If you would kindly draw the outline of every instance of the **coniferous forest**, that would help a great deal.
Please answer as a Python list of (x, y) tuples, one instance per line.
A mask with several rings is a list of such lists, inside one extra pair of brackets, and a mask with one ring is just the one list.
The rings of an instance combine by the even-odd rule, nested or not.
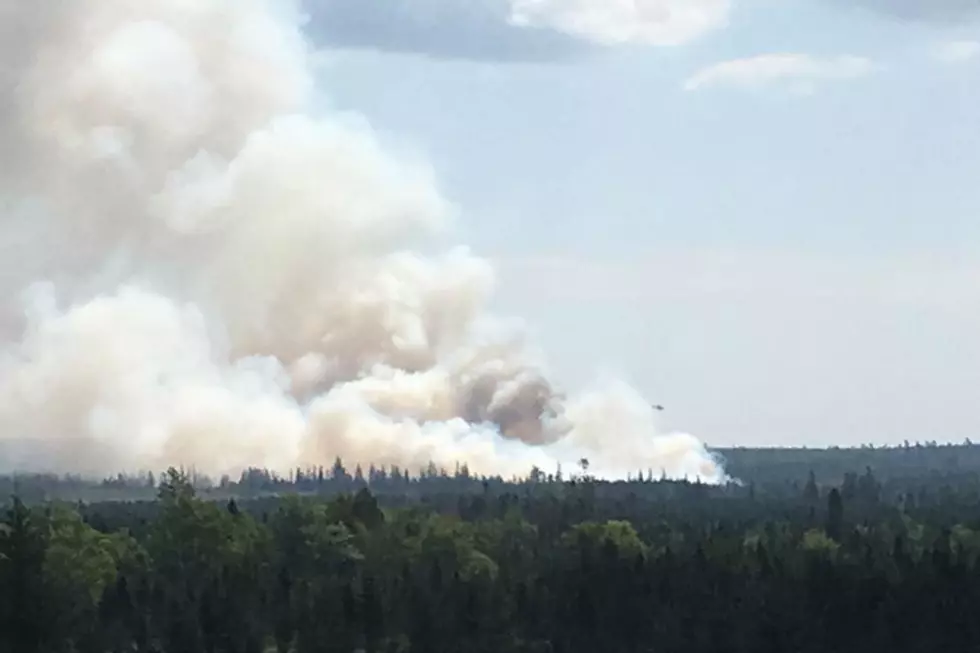
[(587, 460), (576, 470), (542, 472), (511, 480), (473, 477), (464, 465), (450, 472), (431, 468), (412, 475), (396, 469), (347, 470), (339, 459), (332, 467), (297, 470), (282, 478), (258, 469), (216, 481), (183, 469), (93, 482), (71, 477), (25, 476), (0, 478), (0, 489), (9, 495), (0, 529), (0, 652), (102, 653), (132, 651), (167, 653), (374, 652), (456, 653), (563, 652), (776, 652), (971, 651), (980, 648), (980, 468), (975, 446), (941, 447), (926, 445), (885, 450), (724, 452), (740, 482), (720, 487), (665, 479), (639, 469), (630, 482), (606, 482), (589, 477)]

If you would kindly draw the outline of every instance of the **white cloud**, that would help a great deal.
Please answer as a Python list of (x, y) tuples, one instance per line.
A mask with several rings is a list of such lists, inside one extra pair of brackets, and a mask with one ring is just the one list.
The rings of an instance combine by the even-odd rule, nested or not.
[(420, 54), (436, 58), (502, 61), (549, 61), (576, 58), (593, 47), (585, 41), (551, 28), (520, 27), (512, 23), (512, 0), (391, 0), (383, 2), (360, 0), (302, 0), (304, 8), (310, 15), (307, 31), (317, 44), (329, 48), (348, 48)]
[(441, 58), (511, 61), (541, 61), (574, 58), (598, 48), (630, 44), (667, 47), (687, 43), (726, 25), (734, 0), (388, 0), (384, 2), (361, 0), (301, 0), (311, 19), (307, 30), (320, 45), (418, 53)]
[(805, 54), (787, 53), (776, 53), (722, 62), (706, 67), (688, 79), (684, 85), (685, 90), (691, 91), (710, 87), (725, 86), (743, 88), (756, 88), (784, 84), (793, 92), (808, 94), (814, 92), (821, 82), (854, 79), (868, 75), (875, 71), (876, 66), (870, 59), (849, 55), (821, 58)]
[(938, 61), (951, 64), (962, 63), (975, 59), (980, 56), (980, 41), (966, 40), (959, 40), (941, 44), (933, 51), (933, 57)]
[(511, 0), (512, 20), (515, 24), (536, 27), (548, 27), (602, 45), (614, 45), (633, 43), (665, 46), (676, 45), (690, 41), (725, 25), (731, 9), (732, 0)]

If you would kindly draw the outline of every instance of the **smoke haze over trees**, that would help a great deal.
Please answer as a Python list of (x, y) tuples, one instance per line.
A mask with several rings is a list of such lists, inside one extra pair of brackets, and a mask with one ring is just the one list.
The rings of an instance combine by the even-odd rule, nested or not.
[[(334, 110), (317, 65), (339, 49), (365, 47), (434, 57), (516, 61), (562, 60), (616, 44), (659, 46), (689, 42), (729, 21), (733, 0), (0, 0), (0, 589), (0, 653), (923, 653), (980, 651), (980, 446), (910, 442), (891, 448), (714, 449), (690, 434), (662, 432), (652, 399), (614, 378), (566, 391), (549, 370), (548, 357), (521, 322), (490, 313), (496, 274), (488, 260), (456, 242), (461, 216), (423, 156), (376, 133), (363, 115)], [(788, 302), (769, 336), (785, 329), (815, 371), (831, 369), (835, 390), (855, 404), (869, 398), (842, 350), (830, 361), (791, 325), (809, 321)], [(976, 3), (864, 0), (858, 5), (895, 16), (935, 23), (968, 16)], [(750, 82), (761, 61), (763, 78), (827, 70), (810, 56), (762, 56), (720, 64), (723, 73)], [(733, 186), (699, 182), (687, 191), (731, 203), (744, 171), (756, 167), (745, 147), (715, 162)], [(709, 361), (736, 342), (712, 349), (702, 326), (745, 310), (747, 293), (690, 326), (690, 354)], [(941, 382), (940, 374), (916, 375), (908, 359), (933, 357), (927, 349), (878, 359), (887, 376), (904, 370), (917, 388)], [(802, 117), (833, 168), (848, 159), (827, 134), (794, 100), (793, 123)], [(764, 188), (797, 196), (799, 170), (780, 156), (787, 138)], [(692, 176), (702, 159), (685, 159), (668, 175), (637, 164), (651, 190)], [(891, 300), (907, 305), (964, 277), (942, 273)], [(731, 359), (696, 370), (733, 370), (734, 384), (780, 408)], [(715, 298), (727, 274), (751, 259), (738, 257), (694, 281)], [(851, 283), (845, 266), (827, 287), (826, 266), (806, 273), (826, 295)], [(697, 136), (714, 154), (719, 140), (708, 138), (718, 105), (707, 99)], [(595, 97), (623, 121), (639, 107), (588, 89)], [(632, 275), (637, 284), (691, 269), (669, 263)], [(841, 309), (810, 325), (815, 332), (858, 321)], [(549, 266), (561, 286), (575, 286), (571, 257)], [(746, 289), (768, 276), (762, 266), (730, 285)], [(930, 371), (971, 359), (948, 348)], [(847, 140), (855, 124), (834, 113), (832, 128)], [(968, 295), (940, 293), (939, 306), (959, 309)], [(752, 109), (781, 141), (786, 124)], [(976, 43), (957, 41), (950, 58), (969, 59)], [(630, 327), (647, 346), (650, 324), (638, 319)], [(876, 295), (862, 291), (843, 297), (850, 307)], [(534, 289), (534, 264), (514, 273)], [(788, 395), (811, 397), (777, 373)], [(935, 417), (941, 404), (925, 400), (919, 414)], [(839, 415), (819, 414), (816, 428), (830, 428)], [(786, 282), (775, 295), (785, 300), (798, 289)], [(747, 130), (741, 142), (770, 149)], [(694, 105), (673, 105), (667, 116), (686, 114)], [(616, 288), (600, 281), (594, 299)]]

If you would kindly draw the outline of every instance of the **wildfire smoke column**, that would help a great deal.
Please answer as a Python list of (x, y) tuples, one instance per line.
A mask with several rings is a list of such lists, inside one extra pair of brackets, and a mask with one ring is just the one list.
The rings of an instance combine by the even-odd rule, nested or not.
[(351, 464), (395, 464), (410, 468), (466, 462), (475, 473), (521, 474), (587, 458), (601, 475), (620, 476), (641, 467), (718, 482), (725, 472), (696, 439), (685, 435), (657, 435), (651, 406), (624, 384), (608, 384), (567, 399), (554, 390), (541, 356), (520, 331), (503, 325), (485, 310), (495, 282), (490, 264), (464, 248), (441, 249), (456, 216), (425, 163), (385, 147), (361, 116), (325, 110), (300, 7), (290, 0), (84, 0), (42, 2), (0, 1), (0, 240), (5, 246), (0, 278), (0, 438), (28, 442), (18, 465), (34, 469), (100, 474), (183, 463), (216, 474), (256, 465), (281, 469), (342, 459)]

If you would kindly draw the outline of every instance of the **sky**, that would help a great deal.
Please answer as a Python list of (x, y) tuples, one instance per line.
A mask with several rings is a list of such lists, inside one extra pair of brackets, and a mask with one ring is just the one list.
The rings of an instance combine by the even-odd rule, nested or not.
[(308, 31), (324, 49), (318, 73), (329, 92), (323, 103), (365, 116), (389, 146), (428, 159), (459, 220), (451, 237), (496, 261), (498, 273), (495, 307), (502, 315), (520, 315), (540, 338), (558, 379), (572, 388), (606, 372), (625, 378), (665, 409), (664, 422), (716, 446), (896, 444), (906, 440), (960, 441), (980, 436), (980, 416), (974, 408), (980, 381), (980, 153), (980, 12), (970, 0), (623, 0), (307, 0)]

